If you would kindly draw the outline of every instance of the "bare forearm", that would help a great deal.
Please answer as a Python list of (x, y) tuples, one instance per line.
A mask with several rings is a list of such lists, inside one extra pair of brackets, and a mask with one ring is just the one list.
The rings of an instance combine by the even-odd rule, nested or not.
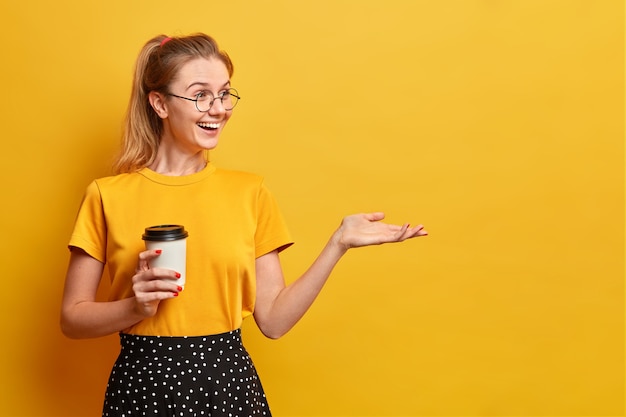
[(310, 307), (321, 291), (334, 268), (346, 251), (333, 236), (316, 259), (303, 275), (280, 291), (266, 317), (263, 331), (268, 337), (277, 338), (288, 332), (302, 317)]
[(346, 216), (341, 224), (310, 268), (297, 280), (285, 287), (277, 251), (257, 258), (257, 304), (255, 310), (255, 318), (261, 331), (270, 338), (278, 338), (290, 330), (307, 311), (320, 292), (338, 261), (351, 248), (397, 242), (428, 234), (421, 225), (411, 227), (408, 223), (397, 225), (382, 223), (385, 213), (377, 212)]
[(135, 302), (134, 297), (112, 302), (101, 302), (89, 301), (81, 302), (67, 308), (63, 312), (61, 319), (61, 328), (64, 334), (68, 337), (77, 339), (101, 337), (118, 332), (133, 325), (144, 318), (135, 311)]

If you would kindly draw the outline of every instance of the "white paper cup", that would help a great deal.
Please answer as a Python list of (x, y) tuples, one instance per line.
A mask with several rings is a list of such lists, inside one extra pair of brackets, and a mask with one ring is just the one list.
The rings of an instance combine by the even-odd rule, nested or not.
[(162, 253), (150, 262), (150, 267), (164, 268), (173, 270), (181, 274), (180, 278), (176, 280), (177, 284), (184, 288), (186, 281), (186, 244), (188, 233), (182, 225), (159, 225), (145, 228), (145, 232), (142, 236), (147, 250), (161, 249)]

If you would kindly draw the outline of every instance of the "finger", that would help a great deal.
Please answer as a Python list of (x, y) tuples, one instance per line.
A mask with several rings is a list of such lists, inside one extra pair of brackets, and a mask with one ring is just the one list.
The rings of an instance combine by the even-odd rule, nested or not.
[(390, 230), (395, 232), (389, 236), (389, 238), (388, 242), (399, 242), (404, 240), (408, 237), (406, 237), (407, 231), (409, 227), (409, 224), (405, 224), (401, 226), (394, 225), (396, 226), (390, 226)]
[(427, 236), (428, 234), (429, 233), (425, 230), (423, 225), (419, 225), (413, 228), (408, 231), (410, 233), (410, 237)]
[(146, 281), (137, 283), (133, 285), (133, 291), (138, 301), (142, 302), (142, 303), (155, 301), (175, 297), (184, 289), (181, 286), (168, 282), (160, 280), (156, 280), (152, 281)]
[(410, 227), (410, 224), (406, 224), (403, 228), (404, 229), (402, 239), (401, 237), (401, 241), (403, 241), (412, 237), (413, 237), (413, 233), (415, 229)]
[(146, 293), (171, 292), (179, 292), (184, 289), (179, 285), (173, 281), (168, 281), (160, 279), (148, 281), (140, 281), (136, 283), (133, 288), (137, 294), (137, 292)]
[(410, 225), (406, 224), (407, 225), (403, 225), (403, 230), (402, 235), (398, 237), (397, 241), (403, 241), (407, 239), (416, 237), (420, 236), (424, 236), (428, 235), (428, 232), (423, 229), (424, 225), (419, 225), (412, 228), (411, 229)]
[(385, 214), (382, 212), (374, 212), (370, 213), (366, 213), (364, 216), (367, 220), (372, 221), (379, 221), (384, 219), (385, 218)]
[(423, 236), (428, 234), (429, 233), (425, 230), (423, 225), (419, 225), (414, 228), (417, 235)]
[[(160, 292), (136, 292), (135, 295), (137, 303), (144, 306), (146, 308), (151, 308), (150, 304), (156, 302), (164, 300), (178, 297), (179, 293), (175, 291), (162, 291)], [(156, 307), (155, 305), (151, 307)]]
[(148, 261), (157, 257), (162, 253), (162, 249), (151, 249), (153, 250), (148, 250), (140, 252), (139, 255), (139, 259)]
[(176, 280), (181, 278), (181, 274), (174, 270), (166, 268), (151, 268), (150, 273), (155, 280)]
[(135, 292), (135, 296), (137, 297), (137, 301), (142, 302), (140, 303), (145, 303), (167, 299), (177, 297), (180, 291), (175, 289), (170, 291), (146, 291), (148, 292), (139, 291)]
[(162, 253), (161, 249), (152, 249), (154, 250), (150, 250), (144, 251), (139, 253), (138, 270), (145, 270), (149, 269), (149, 261), (156, 258), (157, 257)]
[(135, 284), (143, 282), (159, 281), (159, 280), (167, 282), (174, 282), (181, 277), (181, 274), (176, 271), (170, 269), (162, 268), (152, 268), (139, 271), (132, 277), (132, 282)]

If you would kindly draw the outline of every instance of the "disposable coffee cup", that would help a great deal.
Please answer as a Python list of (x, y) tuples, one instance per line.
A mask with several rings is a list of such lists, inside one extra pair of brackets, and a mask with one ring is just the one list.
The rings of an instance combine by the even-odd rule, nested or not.
[(181, 274), (180, 278), (175, 282), (183, 288), (186, 283), (186, 244), (188, 233), (182, 225), (158, 225), (145, 228), (145, 232), (142, 236), (147, 250), (160, 249), (162, 250), (161, 254), (149, 262), (151, 267), (171, 269)]

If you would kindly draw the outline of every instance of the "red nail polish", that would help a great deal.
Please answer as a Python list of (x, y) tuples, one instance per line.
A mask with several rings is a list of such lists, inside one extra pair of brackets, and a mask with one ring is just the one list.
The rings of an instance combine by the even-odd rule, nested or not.
[(184, 289), (180, 286), (178, 286), (177, 289), (179, 292), (183, 290)]
[(177, 293), (173, 293), (173, 296), (176, 297), (180, 294)]
[(162, 250), (161, 249), (157, 249), (156, 252), (157, 254), (161, 254), (162, 252)]
[(176, 273), (176, 278), (180, 278), (181, 276), (181, 274), (180, 273)]

